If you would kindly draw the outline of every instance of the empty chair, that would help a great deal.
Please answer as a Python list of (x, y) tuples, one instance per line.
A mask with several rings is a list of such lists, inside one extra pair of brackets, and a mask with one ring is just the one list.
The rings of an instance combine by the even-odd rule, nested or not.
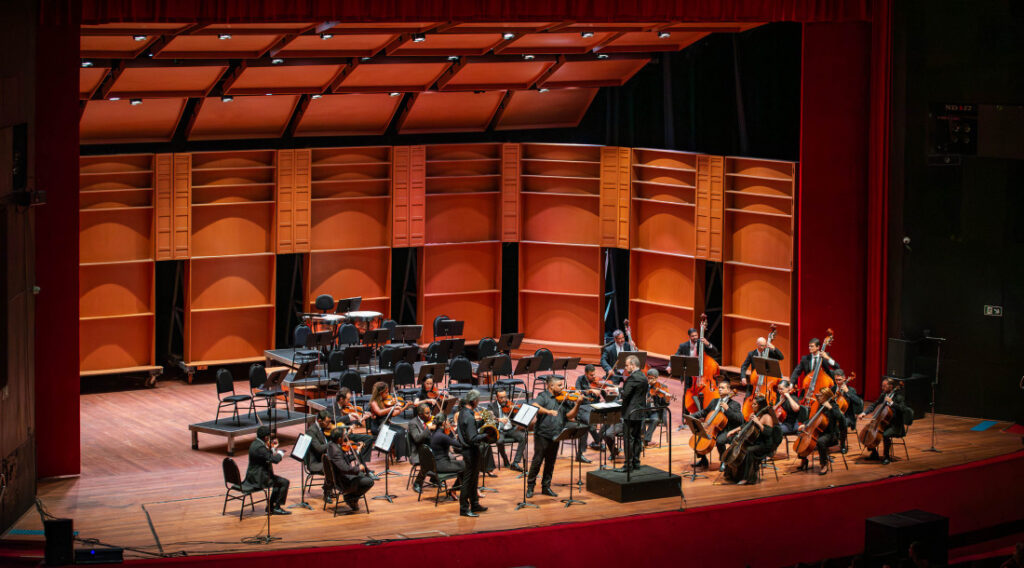
[(386, 319), (381, 323), (381, 327), (387, 328), (392, 330), (393, 331), (397, 326), (397, 322), (394, 320), (390, 319)]
[(328, 375), (330, 379), (335, 380), (339, 378), (341, 373), (346, 369), (343, 358), (344, 352), (342, 349), (333, 349), (329, 354), (327, 363)]
[(235, 394), (233, 377), (228, 369), (222, 368), (216, 372), (216, 385), (219, 402), (215, 419), (216, 424), (219, 420), (219, 416), (224, 408), (232, 407), (232, 414), (235, 419), (236, 425), (241, 423), (238, 416), (238, 404), (248, 402), (249, 408), (249, 413), (254, 414), (255, 410), (252, 396), (244, 394)]
[(352, 369), (343, 370), (338, 381), (341, 388), (347, 387), (354, 393), (361, 394), (363, 390), (362, 379), (360, 374), (356, 371)]
[(317, 297), (314, 304), (315, 308), (323, 313), (327, 313), (329, 310), (333, 309), (335, 304), (332, 296), (328, 294), (322, 294)]
[(478, 384), (476, 377), (473, 376), (472, 367), (470, 360), (462, 356), (458, 356), (453, 359), (449, 365), (448, 371), (450, 382), (454, 383), (469, 384), (474, 385)]
[(405, 361), (401, 361), (395, 365), (393, 379), (393, 387), (400, 395), (405, 396), (414, 395), (418, 393), (418, 387), (415, 387), (415, 377), (413, 365)]
[(346, 323), (339, 328), (337, 342), (341, 345), (356, 345), (360, 343), (358, 330), (354, 324)]
[[(269, 409), (276, 406), (276, 398), (285, 395), (284, 391), (277, 388), (267, 390), (267, 383), (268, 377), (264, 365), (260, 363), (253, 363), (249, 369), (249, 376), (250, 394), (253, 399), (253, 405), (255, 409), (255, 398), (262, 398), (269, 417)], [(284, 370), (287, 368), (280, 368)]]
[[(419, 466), (426, 475), (424, 480), (429, 480), (425, 484), (433, 483), (437, 489), (435, 497), (435, 508), (439, 502), (442, 489), (448, 497), (454, 499), (448, 486), (448, 481), (454, 479), (458, 478), (460, 474), (456, 472), (446, 473), (438, 473), (437, 468), (436, 460), (429, 446), (425, 444), (419, 447)], [(422, 497), (422, 490), (417, 498), (418, 502)]]
[(480, 359), (497, 354), (497, 343), (493, 338), (485, 337), (478, 342), (477, 353), (478, 359)]
[(293, 331), (293, 336), (292, 347), (299, 348), (305, 347), (307, 341), (312, 332), (311, 328), (304, 324), (299, 324)]
[(451, 319), (445, 315), (440, 315), (435, 317), (433, 321), (433, 334), (436, 339), (440, 334), (440, 322)]
[(229, 501), (238, 500), (242, 501), (239, 514), (239, 520), (241, 520), (244, 509), (245, 499), (249, 499), (251, 510), (255, 511), (254, 503), (263, 503), (268, 501), (269, 493), (269, 488), (263, 491), (263, 499), (254, 502), (252, 494), (262, 490), (260, 487), (250, 485), (243, 483), (238, 466), (232, 458), (226, 457), (222, 462), (223, 475), (226, 488), (225, 500), (222, 510), (222, 515), (226, 514), (226, 506)]
[(425, 358), (428, 363), (437, 363), (439, 356), (440, 343), (435, 341), (429, 344), (426, 350), (426, 356)]
[(551, 377), (564, 378), (562, 375), (557, 375), (551, 372), (554, 360), (553, 356), (550, 350), (546, 348), (540, 348), (535, 351), (534, 356), (539, 358), (540, 362), (537, 372), (534, 376), (530, 389), (531, 393), (535, 391), (538, 384), (545, 384)]

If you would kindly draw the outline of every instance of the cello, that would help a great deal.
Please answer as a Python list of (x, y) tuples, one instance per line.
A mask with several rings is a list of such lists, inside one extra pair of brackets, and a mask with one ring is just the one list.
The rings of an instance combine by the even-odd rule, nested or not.
[(698, 375), (693, 377), (691, 385), (684, 393), (684, 408), (689, 414), (699, 411), (701, 407), (697, 398), (702, 393), (702, 399), (705, 405), (713, 399), (718, 397), (717, 389), (713, 388), (714, 379), (719, 373), (719, 364), (704, 351), (704, 337), (707, 324), (707, 315), (702, 313), (700, 319), (700, 337), (698, 341), (698, 352), (697, 356), (699, 367)]
[(694, 432), (689, 441), (689, 445), (697, 455), (705, 456), (715, 448), (718, 435), (722, 433), (728, 425), (728, 419), (725, 413), (730, 397), (718, 399), (719, 403), (715, 409), (703, 422), (704, 431), (707, 435), (701, 435), (700, 432)]
[(858, 434), (858, 440), (863, 447), (869, 450), (875, 450), (883, 440), (883, 433), (892, 421), (895, 416), (895, 411), (893, 407), (896, 393), (902, 388), (902, 383), (896, 381), (896, 385), (891, 392), (886, 395), (882, 404), (878, 404), (871, 414), (871, 419)]
[(754, 443), (760, 436), (762, 430), (753, 424), (763, 415), (773, 407), (766, 405), (750, 416), (733, 439), (732, 445), (728, 448), (723, 461), (725, 465), (727, 479), (737, 480), (741, 477), (743, 464), (750, 445)]
[(827, 387), (823, 387), (819, 393), (820, 397), (815, 397), (818, 404), (818, 408), (807, 422), (799, 433), (796, 441), (794, 444), (794, 451), (801, 459), (805, 458), (816, 450), (818, 438), (825, 430), (828, 426), (829, 422), (827, 413), (825, 411), (824, 403), (834, 400), (835, 392), (832, 388)]
[[(768, 405), (774, 405), (776, 401), (777, 397), (775, 390), (777, 384), (780, 379), (775, 377), (762, 377), (757, 374), (756, 370), (751, 370), (749, 383), (752, 387), (752, 391), (750, 395), (745, 398), (742, 407), (743, 417), (748, 420), (752, 412), (751, 406), (753, 398), (757, 396), (764, 396)], [(770, 331), (767, 338), (767, 344), (771, 346), (773, 340), (777, 334), (777, 329), (774, 323), (770, 327)]]
[[(824, 363), (825, 357), (820, 355), (817, 366), (803, 378), (802, 385), (804, 392), (802, 404), (809, 407), (809, 413), (814, 414), (817, 410), (819, 404), (815, 395), (822, 388), (832, 388), (835, 384), (832, 378), (826, 373), (822, 378), (821, 367)], [(827, 334), (817, 353), (826, 353), (828, 349), (834, 341), (834, 331), (829, 327)]]

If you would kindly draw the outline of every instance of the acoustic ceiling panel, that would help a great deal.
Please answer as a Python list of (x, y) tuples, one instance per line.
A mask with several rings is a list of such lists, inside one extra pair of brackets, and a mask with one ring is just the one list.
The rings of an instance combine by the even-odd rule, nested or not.
[(133, 105), (127, 100), (111, 101), (107, 100), (91, 101), (87, 102), (80, 123), (79, 135), (81, 144), (119, 143), (128, 142), (165, 142), (171, 140), (185, 104), (185, 98), (169, 98), (165, 99), (148, 99), (139, 104)]
[(397, 110), (402, 99), (384, 94), (343, 94), (341, 95), (326, 95), (320, 98), (311, 100), (296, 129), (295, 136), (338, 136), (361, 135), (380, 135), (385, 133)]
[(546, 79), (542, 82), (541, 86), (552, 88), (581, 87), (621, 86), (637, 72), (646, 65), (649, 60), (645, 58), (638, 59), (575, 61), (565, 62)]
[(600, 47), (597, 51), (604, 53), (627, 52), (653, 52), (676, 51), (680, 50), (707, 36), (711, 32), (677, 31), (673, 32), (665, 31), (663, 32), (631, 32), (620, 35), (607, 44)]
[(459, 23), (451, 27), (446, 29), (446, 33), (480, 33), (489, 32), (504, 33), (506, 32), (518, 35), (525, 33), (543, 30), (551, 27), (557, 24), (556, 22), (467, 22), (465, 23)]
[(80, 82), (79, 86), (80, 94), (80, 99), (89, 99), (100, 85), (110, 69), (99, 67), (80, 68)]
[(230, 102), (224, 102), (218, 99), (208, 98), (202, 100), (189, 139), (196, 140), (247, 138), (272, 138), (281, 136), (286, 128), (299, 98), (297, 95), (280, 95), (276, 96), (244, 96), (236, 97)]
[(284, 58), (297, 57), (372, 57), (400, 35), (397, 34), (343, 34), (326, 36), (322, 37), (318, 35), (304, 35), (298, 36), (288, 43), (284, 47), (277, 55)]
[(118, 22), (102, 24), (81, 26), (81, 35), (112, 35), (123, 34), (127, 35), (146, 34), (150, 35), (167, 34), (176, 34), (188, 28), (191, 25), (186, 23), (146, 22)]
[(468, 63), (463, 66), (448, 80), (441, 86), (441, 90), (481, 90), (501, 88), (526, 89), (533, 85), (548, 69), (555, 65), (555, 61), (524, 61), (520, 62), (495, 62)]
[(288, 34), (299, 33), (311, 28), (316, 24), (310, 23), (283, 23), (247, 23), (241, 24), (219, 23), (206, 25), (199, 29), (193, 33), (200, 34), (223, 34), (256, 35), (279, 34)]
[(154, 58), (159, 59), (212, 58), (216, 59), (237, 58), (259, 58), (282, 36), (276, 35), (259, 34), (249, 35), (231, 34), (230, 38), (222, 39), (217, 35), (187, 35), (174, 37)]
[(462, 56), (483, 55), (503, 41), (502, 35), (498, 33), (482, 34), (433, 34), (427, 33), (422, 41), (418, 42), (411, 38), (391, 50), (387, 55), (453, 56)]
[(514, 91), (495, 125), (495, 130), (504, 130), (573, 127), (577, 126), (585, 114), (597, 92), (598, 88), (582, 88), (580, 89), (560, 89), (543, 92), (532, 90)]
[(263, 95), (267, 93), (286, 94), (318, 93), (326, 89), (342, 69), (342, 65), (310, 65), (308, 66), (290, 66), (250, 67), (246, 68), (227, 90), (227, 94), (236, 95), (236, 94)]
[(481, 93), (469, 92), (432, 92), (416, 93), (407, 113), (403, 116), (399, 125), (399, 133), (450, 132), (473, 132), (486, 130), (499, 106), (504, 95), (504, 91), (486, 91)]
[(227, 66), (192, 66), (177, 68), (172, 74), (162, 67), (132, 67), (124, 69), (111, 88), (109, 95), (123, 98), (160, 96), (167, 97), (205, 96), (213, 87), (226, 70)]
[(589, 52), (602, 43), (612, 38), (613, 32), (595, 32), (592, 37), (583, 37), (578, 31), (569, 33), (547, 33), (527, 34), (512, 41), (497, 52), (503, 54), (580, 54)]
[(434, 63), (386, 63), (357, 65), (340, 83), (334, 92), (379, 92), (402, 91), (418, 91), (427, 89), (447, 70), (450, 64), (446, 62)]
[(84, 58), (117, 58), (132, 59), (142, 54), (145, 49), (156, 40), (158, 36), (141, 35), (137, 37), (146, 39), (137, 40), (130, 33), (106, 36), (99, 35), (93, 36), (82, 35), (80, 39), (80, 55)]
[(347, 22), (336, 25), (328, 30), (329, 33), (337, 34), (342, 33), (411, 33), (424, 32), (437, 26), (439, 22), (383, 22), (361, 23), (351, 23)]

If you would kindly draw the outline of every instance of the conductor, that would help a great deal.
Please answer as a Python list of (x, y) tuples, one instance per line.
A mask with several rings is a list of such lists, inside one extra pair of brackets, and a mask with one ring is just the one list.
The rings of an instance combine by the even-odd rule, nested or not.
[(617, 470), (621, 472), (638, 469), (640, 465), (640, 453), (643, 448), (643, 434), (642, 429), (644, 416), (644, 412), (633, 412), (646, 407), (649, 385), (643, 372), (639, 368), (639, 360), (637, 356), (633, 355), (626, 358), (625, 365), (625, 371), (628, 377), (621, 391), (625, 434), (628, 438), (626, 466)]

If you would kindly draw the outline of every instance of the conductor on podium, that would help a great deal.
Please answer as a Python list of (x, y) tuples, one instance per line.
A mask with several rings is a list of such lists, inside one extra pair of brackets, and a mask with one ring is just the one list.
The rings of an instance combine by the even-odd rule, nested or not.
[(625, 434), (628, 438), (626, 464), (622, 471), (639, 469), (640, 464), (640, 454), (643, 448), (643, 437), (642, 427), (645, 413), (636, 411), (646, 407), (649, 385), (644, 373), (639, 368), (639, 358), (635, 356), (628, 356), (625, 362), (625, 371), (628, 377), (621, 392), (623, 418), (625, 422)]

